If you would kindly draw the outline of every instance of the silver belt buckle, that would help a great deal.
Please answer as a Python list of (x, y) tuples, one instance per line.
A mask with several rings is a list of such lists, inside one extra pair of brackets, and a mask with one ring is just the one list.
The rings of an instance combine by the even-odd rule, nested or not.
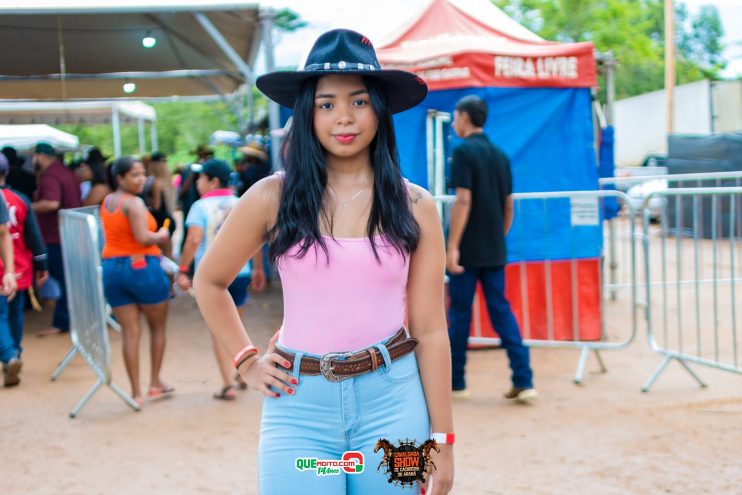
[(338, 376), (333, 373), (331, 361), (337, 358), (342, 358), (350, 356), (353, 353), (347, 352), (343, 353), (339, 352), (332, 352), (323, 355), (320, 359), (320, 371), (323, 376), (329, 381), (334, 382), (338, 382), (343, 380), (350, 377), (348, 376)]

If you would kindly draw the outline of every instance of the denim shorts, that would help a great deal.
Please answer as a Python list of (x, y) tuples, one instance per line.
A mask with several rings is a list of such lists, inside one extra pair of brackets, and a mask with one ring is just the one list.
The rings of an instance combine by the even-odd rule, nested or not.
[(251, 275), (239, 275), (228, 287), (228, 291), (234, 302), (236, 307), (241, 307), (247, 302), (248, 296), (248, 288), (251, 282)]
[(102, 265), (104, 292), (106, 298), (111, 307), (118, 307), (131, 304), (149, 305), (162, 303), (170, 298), (170, 283), (160, 264), (159, 257), (153, 256), (146, 256), (146, 265), (139, 268), (132, 268), (132, 261), (130, 257), (124, 257), (106, 258), (102, 260)]
[[(383, 438), (398, 446), (400, 441), (415, 441), (417, 446), (430, 437), (429, 417), (414, 351), (392, 363), (384, 343), (375, 344), (384, 356), (385, 365), (374, 371), (337, 382), (331, 382), (323, 376), (298, 375), (302, 356), (318, 356), (285, 349), (296, 354), (292, 373), (299, 381), (294, 395), (281, 394), (278, 398), (264, 398), (259, 449), (259, 486), (261, 495), (296, 493), (308, 495), (344, 494), (371, 495), (394, 493), (418, 494), (418, 485), (404, 487), (390, 483), (384, 465), (380, 466), (384, 451), (373, 452), (377, 442)], [(344, 452), (359, 451), (365, 458), (362, 472), (320, 476), (317, 470), (307, 469), (299, 470), (297, 459), (341, 460)]]

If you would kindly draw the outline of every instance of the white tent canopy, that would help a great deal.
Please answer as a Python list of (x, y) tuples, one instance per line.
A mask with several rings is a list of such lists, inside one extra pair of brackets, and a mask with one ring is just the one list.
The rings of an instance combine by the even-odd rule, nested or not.
[(54, 125), (65, 124), (104, 124), (111, 123), (113, 114), (117, 112), (122, 123), (135, 123), (139, 120), (150, 122), (155, 122), (157, 118), (155, 109), (140, 101), (79, 101), (51, 102), (0, 100), (0, 124), (25, 124), (46, 123)]
[(44, 101), (39, 102), (0, 100), (0, 124), (30, 124), (45, 123), (57, 125), (62, 124), (111, 124), (113, 129), (114, 154), (120, 156), (121, 148), (120, 123), (136, 124), (139, 129), (139, 145), (140, 153), (145, 153), (145, 122), (150, 123), (151, 147), (152, 151), (157, 150), (157, 143), (156, 112), (154, 108), (139, 101), (77, 101), (55, 102)]
[[(0, 98), (40, 100), (97, 99), (226, 94), (233, 93), (244, 84), (252, 85), (253, 76), (250, 68), (256, 57), (261, 37), (261, 21), (258, 2), (243, 0), (64, 0), (0, 0), (1, 29), (0, 40)], [(142, 40), (146, 35), (156, 38), (155, 46), (145, 49)], [(135, 93), (126, 94), (122, 86), (128, 82), (136, 84)]]
[(0, 147), (11, 146), (19, 150), (28, 150), (32, 148), (40, 142), (45, 142), (61, 150), (72, 150), (78, 148), (79, 144), (79, 139), (73, 135), (59, 130), (44, 124), (37, 124), (35, 125), (0, 125)]

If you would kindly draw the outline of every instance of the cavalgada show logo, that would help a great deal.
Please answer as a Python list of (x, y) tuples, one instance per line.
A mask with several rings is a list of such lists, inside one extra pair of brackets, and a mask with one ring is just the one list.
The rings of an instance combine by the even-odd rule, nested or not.
[(380, 439), (375, 446), (374, 452), (384, 449), (383, 457), (377, 469), (378, 470), (385, 465), (385, 473), (389, 476), (388, 483), (412, 486), (417, 481), (425, 483), (425, 473), (432, 468), (433, 470), (437, 469), (430, 456), (430, 450), (440, 451), (435, 440), (427, 440), (419, 446), (413, 441), (398, 441), (399, 445), (395, 447), (392, 443), (385, 439)]

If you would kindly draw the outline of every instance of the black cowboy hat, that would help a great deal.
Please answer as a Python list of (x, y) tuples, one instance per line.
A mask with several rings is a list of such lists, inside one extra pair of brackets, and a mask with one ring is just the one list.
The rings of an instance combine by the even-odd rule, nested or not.
[(304, 68), (297, 71), (280, 71), (268, 73), (257, 78), (256, 85), (269, 98), (286, 107), (293, 108), (303, 83), (310, 78), (334, 74), (366, 76), (375, 78), (385, 89), (391, 112), (396, 113), (412, 108), (423, 100), (427, 94), (428, 88), (424, 81), (414, 74), (406, 71), (381, 69), (372, 44), (365, 36), (353, 31), (342, 29), (335, 29), (322, 34), (316, 41), (309, 54)]

